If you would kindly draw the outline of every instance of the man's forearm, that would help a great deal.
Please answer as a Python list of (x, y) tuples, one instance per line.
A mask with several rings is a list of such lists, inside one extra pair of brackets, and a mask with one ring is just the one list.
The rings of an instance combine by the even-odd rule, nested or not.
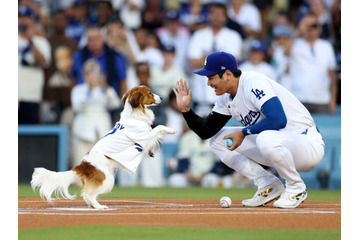
[(194, 131), (199, 137), (203, 139), (207, 139), (215, 135), (228, 121), (231, 117), (231, 116), (224, 115), (214, 112), (210, 113), (206, 118), (202, 118), (190, 109), (188, 112), (183, 112), (182, 114), (188, 125), (190, 129)]

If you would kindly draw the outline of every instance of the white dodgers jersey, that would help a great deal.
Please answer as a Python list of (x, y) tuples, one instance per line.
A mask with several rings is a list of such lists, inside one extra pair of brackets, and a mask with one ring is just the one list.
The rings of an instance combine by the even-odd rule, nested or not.
[(121, 164), (124, 170), (126, 170), (131, 173), (135, 173), (136, 170), (142, 159), (143, 155), (143, 149), (148, 141), (151, 129), (145, 122), (137, 120), (133, 118), (129, 118), (122, 115), (120, 121), (116, 123), (113, 129), (111, 130), (95, 144), (91, 151), (95, 151), (111, 158), (115, 160)]
[(227, 93), (220, 95), (212, 111), (225, 115), (231, 115), (236, 120), (242, 123), (246, 127), (256, 124), (261, 120), (266, 117), (261, 111), (262, 105), (268, 100), (277, 96), (280, 100), (287, 118), (287, 125), (283, 130), (291, 131), (297, 133), (301, 133), (310, 127), (315, 126), (315, 124), (309, 112), (300, 102), (295, 96), (282, 86), (264, 75), (259, 73), (250, 71), (251, 72), (242, 72), (239, 80), (237, 92), (234, 97)]

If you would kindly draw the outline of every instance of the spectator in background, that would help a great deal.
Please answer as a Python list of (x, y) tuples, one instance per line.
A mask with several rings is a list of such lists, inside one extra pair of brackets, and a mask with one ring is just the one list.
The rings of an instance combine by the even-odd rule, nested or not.
[(73, 139), (72, 149), (73, 155), (71, 163), (71, 167), (77, 165), (85, 154), (92, 148), (94, 144), (110, 130), (112, 126), (112, 123), (109, 111), (120, 107), (120, 98), (112, 87), (108, 85), (104, 76), (101, 72), (100, 65), (96, 60), (90, 59), (83, 64), (84, 78), (85, 82), (77, 85), (72, 89), (71, 96), (71, 102), (75, 115), (72, 129)]
[(129, 89), (138, 85), (135, 70), (135, 65), (137, 61), (137, 56), (135, 52), (138, 48), (136, 41), (135, 35), (132, 31), (125, 27), (119, 18), (115, 16), (110, 19), (106, 26), (106, 43), (125, 58), (126, 64), (126, 84), (128, 89)]
[(106, 24), (110, 18), (113, 14), (112, 2), (109, 0), (99, 0), (95, 2), (96, 19), (91, 23), (98, 26), (101, 28), (105, 27)]
[(290, 90), (289, 66), (289, 61), (288, 56), (285, 56), (284, 51), (292, 35), (291, 29), (284, 25), (277, 25), (273, 30), (273, 42), (270, 50), (271, 60), (271, 64), (275, 70), (276, 74), (276, 81), (289, 90)]
[(150, 68), (151, 75), (150, 86), (152, 90), (158, 94), (163, 97), (163, 101), (167, 101), (167, 97), (172, 90), (175, 85), (178, 78), (185, 78), (185, 73), (181, 68), (174, 64), (175, 57), (175, 50), (174, 46), (168, 45), (162, 45), (162, 53), (164, 60), (163, 66), (154, 66)]
[[(71, 110), (70, 106), (71, 106), (70, 96), (71, 90), (74, 85), (74, 83), (70, 76), (70, 70), (73, 63), (72, 55), (72, 51), (70, 47), (65, 45), (58, 45), (54, 50), (54, 55), (53, 59), (55, 63), (56, 70), (51, 74), (49, 79), (46, 84), (44, 92), (44, 100), (42, 104), (42, 123), (64, 124), (70, 121), (71, 122), (72, 117)], [(67, 112), (66, 116), (62, 114)], [(67, 116), (66, 120), (62, 118)], [(69, 116), (71, 120), (68, 120)]]
[(163, 27), (156, 29), (156, 33), (159, 37), (163, 45), (171, 45), (175, 47), (175, 57), (174, 64), (183, 69), (188, 71), (188, 66), (186, 57), (187, 49), (190, 37), (190, 31), (180, 23), (179, 18), (179, 12), (174, 10), (167, 11), (164, 19), (164, 23)]
[(228, 11), (228, 17), (239, 24), (240, 24), (245, 34), (245, 38), (248, 37), (258, 38), (261, 37), (261, 33), (262, 29), (260, 12), (259, 11), (256, 6), (250, 3), (249, 3), (245, 0), (229, 0)]
[(73, 39), (67, 36), (66, 35), (65, 30), (69, 20), (68, 19), (65, 13), (66, 12), (62, 10), (58, 10), (54, 15), (52, 21), (53, 28), (53, 32), (48, 38), (53, 50), (56, 46), (64, 44), (70, 47), (72, 51), (76, 51), (77, 49), (77, 42)]
[(284, 8), (287, 3), (286, 1), (263, 0), (262, 0), (252, 0), (251, 2), (258, 10), (260, 14), (261, 24), (261, 29), (260, 36), (257, 37), (261, 39), (267, 38), (266, 37), (266, 35), (270, 32), (272, 24), (273, 19), (272, 19), (274, 11), (278, 11), (279, 9)]
[(335, 49), (336, 53), (338, 53), (340, 52), (341, 44), (341, 0), (334, 0), (334, 1), (331, 7), (331, 12), (332, 18), (333, 28), (335, 39)]
[(137, 44), (132, 46), (136, 49), (133, 49), (134, 53), (136, 57), (136, 62), (148, 62), (150, 66), (162, 66), (164, 62), (160, 49), (155, 48), (151, 46), (149, 46), (149, 40), (148, 42), (149, 33), (147, 29), (141, 27), (135, 31), (136, 42)]
[(288, 13), (283, 11), (281, 11), (277, 13), (273, 22), (273, 28), (276, 28), (278, 26), (284, 26), (290, 29), (291, 33), (294, 29), (294, 24), (292, 22), (290, 17)]
[(163, 142), (166, 144), (178, 144), (180, 140), (182, 134), (184, 130), (185, 122), (180, 111), (176, 102), (176, 96), (174, 92), (170, 90), (169, 96), (167, 96), (168, 102), (167, 106), (165, 110), (166, 116), (166, 121), (165, 125), (176, 130), (175, 134), (168, 135), (164, 138)]
[(179, 17), (180, 23), (189, 29), (191, 33), (192, 33), (201, 28), (202, 23), (205, 24), (208, 22), (208, 16), (209, 8), (208, 4), (204, 4), (202, 0), (189, 0), (186, 2), (182, 2), (180, 8), (179, 13)]
[(272, 79), (276, 79), (276, 75), (275, 71), (271, 65), (267, 62), (266, 63), (267, 52), (267, 48), (264, 42), (259, 40), (254, 40), (252, 43), (249, 56), (249, 60), (246, 61), (240, 65), (240, 69), (243, 71), (255, 71), (263, 74), (268, 77)]
[(261, 38), (262, 29), (261, 16), (259, 11), (257, 7), (251, 3), (250, 3), (245, 0), (229, 0), (228, 8), (228, 16), (230, 20), (241, 26), (236, 28), (233, 23), (231, 29), (237, 29), (239, 34), (243, 34), (242, 37), (244, 39), (242, 47), (241, 57), (245, 59), (248, 58), (248, 54), (253, 40)]
[(132, 30), (136, 29), (140, 27), (142, 22), (141, 15), (142, 10), (145, 8), (145, 0), (112, 0), (115, 9), (116, 8), (119, 12), (119, 16), (125, 27)]
[(179, 148), (177, 156), (178, 161), (176, 170), (168, 179), (168, 183), (170, 187), (183, 187), (196, 186), (217, 187), (219, 180), (215, 178), (215, 182), (203, 181), (210, 178), (204, 177), (209, 174), (217, 160), (217, 156), (212, 153), (208, 140), (203, 140), (198, 137), (193, 131), (186, 131), (181, 137), (179, 144)]
[(165, 125), (176, 130), (176, 134), (168, 135), (163, 139), (163, 144), (161, 148), (166, 168), (165, 169), (165, 176), (168, 177), (170, 172), (173, 169), (172, 164), (176, 164), (177, 162), (176, 158), (178, 150), (179, 143), (181, 139), (183, 132), (185, 128), (185, 122), (179, 109), (177, 105), (175, 93), (172, 90), (167, 98), (168, 103), (165, 109), (166, 121)]
[[(46, 76), (46, 81), (44, 90), (43, 101), (41, 107), (41, 121), (44, 123), (48, 123), (65, 124), (65, 122), (71, 122), (72, 117), (70, 98), (71, 88), (75, 85), (70, 76), (70, 70), (73, 62), (72, 57), (73, 53), (77, 50), (77, 43), (75, 40), (65, 36), (65, 28), (68, 21), (63, 10), (57, 10), (52, 19), (53, 33), (48, 37), (51, 47), (51, 52), (53, 61), (49, 68), (45, 70)], [(63, 112), (67, 117), (68, 120), (63, 119)], [(66, 124), (70, 127), (72, 124)]]
[(146, 6), (142, 12), (141, 16), (142, 20), (142, 27), (148, 30), (153, 31), (158, 28), (162, 26), (165, 12), (165, 10), (162, 5), (162, 1), (160, 0), (146, 0)]
[(156, 49), (161, 50), (161, 44), (162, 46), (160, 38), (158, 37), (154, 31), (150, 31), (148, 32), (147, 43), (148, 47), (150, 47)]
[(49, 10), (46, 6), (46, 4), (42, 4), (38, 1), (34, 0), (19, 0), (18, 3), (18, 8), (19, 8), (23, 6), (28, 8), (29, 9), (34, 12), (35, 16), (37, 16), (42, 25), (46, 28), (50, 25), (51, 21)]
[[(138, 85), (144, 85), (150, 87), (151, 87), (151, 80), (152, 78), (150, 69), (150, 65), (146, 62), (137, 62), (135, 66), (136, 76), (138, 80)], [(163, 100), (163, 102), (159, 104), (156, 106), (152, 107), (152, 109), (156, 117), (153, 123), (152, 127), (154, 127), (158, 125), (164, 125), (166, 121), (166, 119), (165, 110), (166, 104)], [(152, 90), (153, 92), (160, 95), (160, 97), (165, 98), (167, 97), (168, 93), (166, 95), (162, 95), (157, 92), (153, 89)]]
[(79, 45), (81, 47), (85, 44), (81, 42), (85, 35), (87, 26), (88, 24), (88, 6), (85, 0), (75, 0), (72, 5), (65, 10), (65, 12), (69, 20), (65, 29), (65, 35), (70, 38), (74, 39)]
[(126, 78), (126, 69), (125, 60), (123, 56), (122, 56), (113, 49), (106, 44), (100, 30), (100, 28), (96, 27), (89, 27), (86, 34), (87, 38), (87, 45), (83, 48), (75, 52), (73, 58), (74, 63), (71, 70), (71, 76), (75, 78), (78, 85), (84, 82), (83, 71), (82, 72), (84, 62), (89, 59), (94, 59), (98, 61), (101, 67), (102, 74), (105, 75), (108, 85), (114, 88), (116, 92), (119, 96), (123, 95), (127, 89)]
[(18, 10), (18, 82), (18, 97), (19, 101), (18, 114), (18, 124), (39, 124), (39, 113), (40, 105), (43, 95), (43, 89), (45, 82), (44, 68), (46, 68), (50, 65), (51, 59), (51, 48), (47, 39), (35, 34), (35, 23), (36, 16), (34, 11), (25, 6), (21, 6)]
[(120, 54), (125, 57), (126, 61), (127, 68), (128, 66), (136, 63), (136, 57), (135, 57), (131, 47), (130, 44), (131, 41), (135, 41), (135, 37), (133, 36), (132, 32), (125, 27), (122, 22), (118, 17), (113, 17), (115, 18), (110, 18), (106, 26), (106, 43)]
[[(164, 185), (164, 158), (162, 152), (162, 148), (157, 148), (154, 154), (154, 158), (147, 156), (149, 155), (144, 156), (144, 159), (141, 165), (140, 176), (141, 174), (141, 185), (145, 187), (159, 187)], [(150, 87), (151, 77), (150, 69), (150, 65), (146, 62), (138, 62), (135, 66), (136, 76), (138, 79), (138, 85), (144, 85)], [(166, 121), (166, 117), (165, 112), (166, 104), (167, 103), (163, 102), (156, 106), (151, 107), (156, 117), (153, 123), (152, 127), (159, 125), (164, 125)], [(153, 89), (152, 91), (157, 94)], [(166, 97), (165, 95), (160, 97)]]
[[(210, 53), (218, 51), (225, 51), (231, 53), (238, 60), (240, 59), (242, 46), (242, 39), (238, 33), (225, 27), (227, 20), (227, 10), (226, 5), (219, 3), (215, 3), (210, 5), (208, 20), (209, 18), (209, 24), (206, 28), (195, 31), (190, 40), (188, 50), (188, 56), (190, 65), (193, 70), (199, 69), (203, 67), (206, 58)], [(217, 98), (213, 90), (207, 86), (207, 78), (199, 75), (194, 75), (191, 83), (193, 94), (193, 101), (195, 105), (195, 112), (201, 115), (210, 111)]]
[(323, 39), (327, 40), (333, 43), (335, 39), (335, 38), (332, 26), (332, 19), (331, 12), (327, 10), (323, 0), (310, 0), (309, 12), (314, 14), (317, 18), (317, 20), (321, 27), (321, 33), (319, 37)]
[(312, 113), (336, 113), (337, 80), (335, 71), (336, 65), (335, 55), (332, 45), (327, 41), (319, 38), (321, 31), (321, 27), (318, 22), (316, 16), (312, 14), (308, 14), (303, 17), (294, 38), (291, 39), (284, 52), (289, 57), (290, 67), (291, 91), (305, 106)]
[[(135, 37), (136, 41), (131, 41), (129, 42), (135, 57), (135, 62), (133, 65), (140, 62), (146, 62), (150, 67), (157, 66), (162, 66), (164, 62), (162, 54), (160, 50), (149, 45), (149, 31), (144, 28), (140, 27), (140, 28), (135, 30)], [(131, 64), (128, 69), (128, 76), (127, 80), (129, 88), (139, 85), (139, 80), (136, 75), (136, 70)]]

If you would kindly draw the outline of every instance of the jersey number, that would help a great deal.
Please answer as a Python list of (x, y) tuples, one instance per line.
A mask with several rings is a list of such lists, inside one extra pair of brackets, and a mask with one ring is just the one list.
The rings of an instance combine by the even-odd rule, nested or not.
[(253, 88), (251, 91), (254, 95), (255, 95), (258, 100), (260, 100), (264, 95), (265, 97), (265, 94), (263, 90), (261, 90), (255, 89), (255, 92)]
[(125, 128), (124, 126), (119, 123), (115, 123), (117, 124), (112, 128), (113, 129), (109, 131), (103, 138), (111, 134), (114, 134), (118, 129), (121, 130)]

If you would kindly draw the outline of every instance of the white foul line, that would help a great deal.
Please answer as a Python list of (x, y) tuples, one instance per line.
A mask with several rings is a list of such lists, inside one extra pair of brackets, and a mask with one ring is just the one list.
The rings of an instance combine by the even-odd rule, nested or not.
[[(262, 214), (266, 215), (277, 214), (337, 214), (341, 213), (339, 208), (331, 208), (331, 210), (326, 208), (306, 209), (302, 208), (290, 209), (264, 208), (255, 208), (235, 207), (237, 206), (241, 206), (241, 204), (233, 204), (231, 208), (223, 209), (217, 204), (182, 204), (150, 201), (130, 200), (108, 200), (104, 199), (103, 202), (115, 202), (140, 203), (143, 205), (130, 205), (110, 206), (110, 208), (106, 210), (93, 209), (86, 206), (70, 207), (19, 207), (18, 215), (49, 215), (78, 216), (85, 215), (89, 216), (122, 215), (132, 216), (143, 215), (239, 215)], [(306, 204), (306, 206), (313, 206), (328, 205), (330, 204)], [(28, 201), (26, 200), (18, 202), (41, 202), (41, 200), (37, 201)], [(122, 209), (122, 212), (110, 212), (113, 211), (118, 211)], [(65, 213), (60, 211), (74, 211)], [(166, 207), (161, 209), (160, 206)], [(208, 212), (200, 212), (205, 210)]]

